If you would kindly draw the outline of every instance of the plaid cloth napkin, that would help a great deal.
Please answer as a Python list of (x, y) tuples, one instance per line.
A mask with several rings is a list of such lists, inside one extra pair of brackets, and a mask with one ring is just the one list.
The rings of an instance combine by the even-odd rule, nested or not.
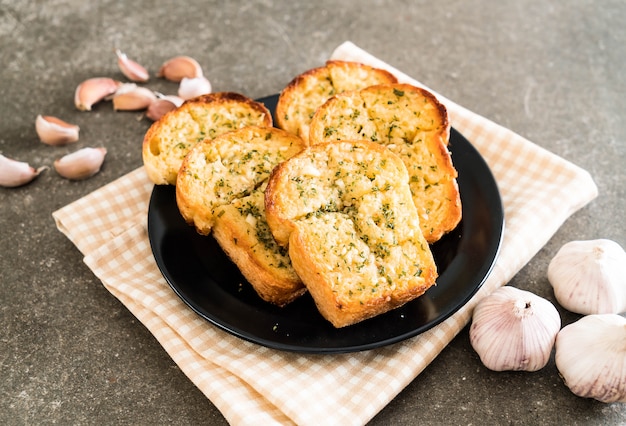
[[(307, 355), (277, 351), (244, 341), (216, 328), (190, 310), (174, 293), (161, 275), (153, 258), (146, 229), (147, 208), (153, 186), (142, 167), (73, 203), (53, 213), (57, 226), (85, 256), (84, 261), (110, 292), (122, 302), (153, 334), (181, 369), (223, 414), (231, 424), (302, 424), (364, 424), (375, 415), (427, 366), (470, 320), (473, 307), (483, 297), (509, 281), (540, 249), (570, 215), (597, 196), (597, 188), (587, 172), (500, 126), (440, 96), (449, 111), (451, 124), (473, 143), (490, 166), (500, 188), (505, 211), (506, 226), (499, 258), (489, 278), (472, 300), (443, 323), (412, 339), (379, 349), (349, 354)], [(334, 51), (331, 58), (357, 61), (388, 69), (402, 81), (416, 85), (420, 84), (347, 41)]]

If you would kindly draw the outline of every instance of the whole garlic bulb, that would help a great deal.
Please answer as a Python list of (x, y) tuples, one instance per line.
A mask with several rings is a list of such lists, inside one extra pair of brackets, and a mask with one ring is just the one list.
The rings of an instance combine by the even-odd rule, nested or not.
[(555, 296), (560, 305), (572, 312), (583, 314), (621, 313), (626, 311), (626, 253), (620, 245), (613, 241), (606, 239), (598, 239), (586, 241), (572, 241), (562, 246), (550, 263), (548, 269), (548, 278), (554, 290)]
[(495, 371), (536, 371), (544, 367), (548, 362), (556, 336), (561, 326), (560, 316), (552, 303), (530, 292), (505, 285), (480, 301), (474, 310), (469, 333), (471, 345), (478, 354), (483, 364), (488, 368)]
[(555, 360), (557, 368), (568, 388), (575, 394), (582, 397), (592, 398), (604, 402), (626, 402), (626, 318), (616, 314), (598, 314), (586, 316), (571, 324), (564, 327), (557, 336)]

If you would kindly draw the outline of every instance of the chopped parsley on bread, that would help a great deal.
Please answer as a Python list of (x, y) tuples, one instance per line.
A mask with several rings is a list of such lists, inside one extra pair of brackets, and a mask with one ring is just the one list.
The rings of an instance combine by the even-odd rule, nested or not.
[(178, 108), (169, 112), (151, 125), (144, 138), (142, 150), (143, 163), (150, 179), (156, 184), (175, 184), (178, 171), (184, 158), (192, 147), (197, 143), (205, 139), (212, 139), (218, 135), (250, 125), (269, 126), (273, 124), (271, 114), (264, 105), (240, 94), (229, 92), (219, 92), (200, 96), (187, 101)]
[(308, 142), (309, 130), (309, 124), (317, 108), (334, 95), (346, 91), (361, 89), (371, 85), (386, 83), (394, 83), (398, 80), (389, 72), (360, 63), (354, 62), (331, 60), (324, 66), (311, 69), (295, 77), (281, 92), (276, 109), (276, 122), (277, 126), (299, 136)]
[(420, 226), (427, 241), (432, 244), (457, 226), (461, 219), (462, 212), (460, 196), (456, 179), (457, 173), (447, 148), (450, 128), (446, 109), (433, 94), (423, 89), (406, 84), (387, 84), (373, 86), (357, 91), (346, 92), (336, 95), (318, 108), (310, 124), (309, 145), (335, 140), (368, 140), (384, 145), (400, 157), (407, 167), (411, 192), (420, 216)]
[(409, 175), (403, 161), (390, 150), (377, 143), (365, 141), (338, 141), (318, 144), (278, 165), (271, 174), (265, 193), (266, 220), (277, 242), (288, 249), (292, 265), (313, 298), (321, 314), (337, 328), (348, 326), (396, 308), (421, 295), (436, 282), (437, 270), (430, 248), (420, 229), (418, 212), (413, 202), (409, 186)]
[(194, 146), (184, 159), (176, 180), (176, 201), (183, 218), (197, 229), (200, 234), (207, 235), (211, 233), (227, 255), (231, 258), (262, 299), (279, 306), (286, 305), (307, 291), (292, 267), (287, 251), (275, 243), (265, 219), (264, 189), (271, 172), (275, 166), (303, 150), (304, 142), (297, 136), (276, 128), (255, 126), (249, 126), (219, 136), (211, 140), (206, 139)]

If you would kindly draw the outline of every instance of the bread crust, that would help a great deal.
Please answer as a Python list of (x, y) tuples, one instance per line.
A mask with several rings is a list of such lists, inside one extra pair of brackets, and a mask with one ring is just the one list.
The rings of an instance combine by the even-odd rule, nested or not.
[(397, 78), (387, 71), (356, 62), (329, 60), (324, 66), (310, 69), (295, 77), (281, 92), (276, 109), (276, 123), (278, 127), (298, 135), (307, 142), (309, 133), (309, 123), (316, 109), (334, 95), (346, 91), (357, 90), (371, 85), (397, 82)]
[(278, 244), (288, 247), (292, 265), (312, 296), (321, 314), (336, 327), (345, 327), (396, 308), (419, 296), (435, 283), (437, 271), (431, 251), (419, 227), (419, 217), (410, 193), (407, 170), (401, 159), (384, 146), (369, 141), (335, 141), (315, 145), (277, 166), (272, 173), (265, 192), (266, 219)]
[(184, 159), (176, 183), (176, 201), (183, 218), (201, 234), (206, 235), (211, 233), (225, 252), (237, 266), (262, 299), (282, 307), (303, 294), (306, 290), (292, 266), (286, 251), (275, 243), (265, 219), (264, 194), (265, 185), (274, 167), (304, 149), (304, 142), (297, 136), (276, 128), (255, 126), (248, 126), (219, 136), (211, 140), (206, 139), (194, 146)]
[(348, 140), (359, 139), (375, 141), (386, 146), (403, 159), (409, 173), (411, 191), (420, 215), (422, 232), (429, 243), (435, 242), (458, 225), (463, 214), (457, 180), (457, 172), (453, 165), (451, 156), (447, 148), (450, 128), (446, 109), (433, 94), (426, 90), (406, 84), (387, 84), (368, 87), (359, 91), (346, 92), (333, 97), (317, 110), (311, 122), (309, 140), (311, 145), (332, 140)]
[(270, 127), (273, 123), (271, 113), (264, 105), (238, 93), (230, 92), (219, 92), (200, 96), (186, 101), (179, 107), (169, 112), (153, 123), (144, 136), (142, 148), (142, 156), (145, 169), (150, 179), (156, 184), (175, 184), (179, 169), (185, 156), (196, 143), (204, 139), (211, 139), (226, 132), (250, 125), (257, 125)]
[(286, 305), (306, 293), (306, 289), (292, 266), (287, 251), (278, 246), (273, 239), (265, 220), (257, 218), (258, 223), (250, 223), (241, 212), (242, 206), (249, 202), (253, 206), (260, 209), (260, 216), (264, 216), (263, 190), (257, 190), (247, 198), (238, 199), (232, 204), (221, 206), (217, 214), (215, 224), (212, 229), (212, 235), (230, 259), (235, 263), (242, 274), (263, 300), (281, 307)]

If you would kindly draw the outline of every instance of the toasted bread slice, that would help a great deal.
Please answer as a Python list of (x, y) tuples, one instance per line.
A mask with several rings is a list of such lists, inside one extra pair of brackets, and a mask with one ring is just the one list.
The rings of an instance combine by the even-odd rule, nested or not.
[(310, 127), (310, 145), (332, 140), (369, 140), (385, 145), (401, 158), (408, 169), (411, 192), (420, 216), (420, 226), (428, 243), (436, 242), (446, 233), (454, 229), (461, 220), (462, 212), (460, 196), (456, 179), (457, 173), (447, 148), (450, 128), (446, 109), (429, 91), (406, 84), (372, 86), (358, 91), (346, 92), (333, 97), (317, 110)]
[(306, 291), (301, 281), (293, 269), (286, 251), (278, 246), (273, 239), (266, 221), (264, 211), (264, 188), (272, 170), (275, 166), (304, 149), (304, 142), (297, 136), (276, 128), (249, 126), (219, 136), (211, 140), (206, 139), (193, 147), (185, 158), (178, 174), (176, 185), (176, 199), (180, 212), (187, 222), (195, 226), (199, 233), (207, 235), (213, 231), (213, 235), (224, 251), (233, 261), (262, 299), (283, 307)]
[(389, 72), (356, 62), (331, 60), (327, 62), (325, 66), (312, 69), (305, 72), (296, 77), (284, 88), (279, 97), (276, 109), (276, 122), (277, 126), (299, 136), (308, 141), (310, 121), (317, 108), (327, 101), (331, 97), (341, 92), (361, 89), (373, 85), (387, 83), (396, 83), (397, 79)]
[(288, 247), (293, 267), (311, 294), (321, 314), (336, 327), (344, 327), (391, 310), (421, 295), (434, 284), (437, 276), (436, 266), (430, 249), (419, 227), (419, 217), (411, 196), (407, 170), (400, 158), (382, 145), (366, 141), (339, 141), (315, 145), (277, 166), (272, 173), (265, 194), (266, 218), (277, 243)]
[(215, 223), (212, 229), (212, 234), (223, 250), (233, 261), (247, 280), (263, 300), (279, 306), (283, 306), (291, 302), (307, 291), (292, 265), (286, 249), (277, 245), (270, 231), (265, 217), (264, 198), (264, 187), (255, 190), (248, 196), (233, 200), (232, 204), (220, 206), (217, 210)]
[(177, 109), (171, 111), (152, 124), (144, 138), (142, 150), (143, 162), (149, 178), (156, 184), (175, 184), (177, 174), (185, 156), (196, 143), (205, 139), (212, 139), (218, 135), (250, 125), (269, 126), (273, 124), (271, 114), (264, 105), (240, 94), (228, 92), (223, 92), (199, 96), (187, 101)]

